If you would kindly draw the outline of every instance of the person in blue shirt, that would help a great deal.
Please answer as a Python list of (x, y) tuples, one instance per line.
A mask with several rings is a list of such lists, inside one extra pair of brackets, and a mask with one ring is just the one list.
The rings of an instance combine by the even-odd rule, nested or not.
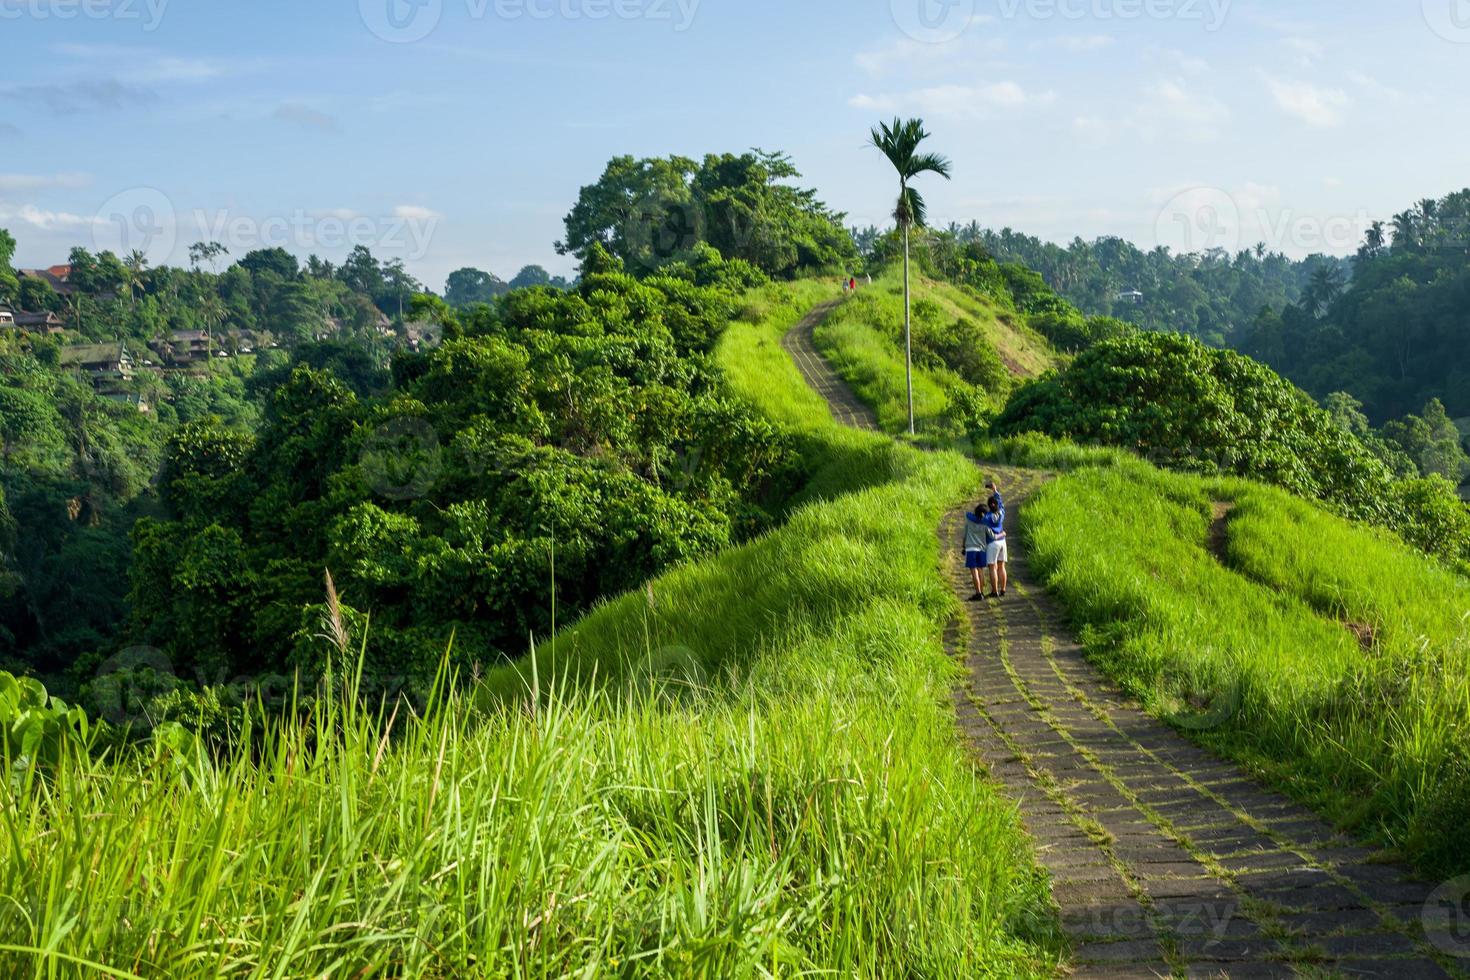
[(980, 518), (987, 536), (987, 552), (986, 561), (991, 587), (991, 598), (1003, 598), (1006, 594), (1008, 583), (1007, 565), (1008, 561), (1008, 548), (1005, 529), (1005, 512), (1003, 500), (999, 487), (992, 481), (986, 485), (992, 493)]

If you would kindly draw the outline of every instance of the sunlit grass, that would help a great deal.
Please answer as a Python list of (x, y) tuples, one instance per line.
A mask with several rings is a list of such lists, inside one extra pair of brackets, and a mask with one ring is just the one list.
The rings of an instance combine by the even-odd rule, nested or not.
[(343, 679), (287, 711), (264, 711), (234, 747), (213, 758), (184, 739), (101, 762), (78, 752), (29, 789), (0, 783), (5, 855), (0, 870), (0, 975), (524, 977), (1051, 976), (1060, 945), (1041, 879), (1012, 809), (986, 784), (959, 744), (947, 692), (956, 672), (938, 637), (954, 603), (936, 572), (934, 529), (946, 505), (972, 489), (975, 470), (958, 455), (926, 455), (835, 426), (779, 349), (779, 337), (825, 285), (757, 295), (718, 353), (739, 395), (799, 432), (814, 484), (782, 528), (702, 564), (681, 567), (537, 644), (536, 656), (469, 689), (446, 683), (417, 714), (405, 704), (365, 710)]
[[(1112, 467), (1083, 469), (1048, 486), (1026, 512), (1032, 559), (1082, 628), (1089, 649), (1103, 666), (1164, 715), (1183, 697), (1204, 701), (1225, 691), (1240, 709), (1205, 737), (1218, 749), (1254, 764), (1334, 817), (1404, 851), (1432, 874), (1470, 870), (1470, 833), (1463, 824), (1470, 798), (1470, 672), (1463, 618), (1470, 607), (1470, 583), (1423, 558), (1384, 530), (1349, 523), (1280, 491), (1237, 480), (1212, 480), (1168, 474), (1137, 462)], [(1222, 558), (1207, 549), (1213, 501), (1232, 504)]]
[[(893, 434), (908, 432), (908, 406), (903, 337), (903, 299), (901, 266), (887, 269), (870, 285), (864, 285), (816, 330), (815, 342), (837, 372), (876, 413), (881, 430)], [(963, 318), (978, 324), (983, 341), (997, 354), (1012, 378), (1030, 378), (1057, 364), (1057, 357), (1043, 338), (1019, 323), (1020, 315), (1004, 314), (995, 304), (952, 284), (931, 280), (916, 274), (913, 278), (915, 338), (927, 331), (946, 332), (950, 323)], [(952, 393), (958, 389), (972, 389), (989, 409), (1002, 408), (1010, 389), (1003, 384), (990, 391), (975, 388), (953, 371), (917, 354), (913, 375), (916, 426), (921, 433), (949, 432)], [(921, 304), (932, 306), (927, 324)]]

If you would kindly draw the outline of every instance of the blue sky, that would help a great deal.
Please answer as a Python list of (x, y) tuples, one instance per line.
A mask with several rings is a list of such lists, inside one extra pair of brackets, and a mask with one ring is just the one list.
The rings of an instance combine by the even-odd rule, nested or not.
[(861, 224), (883, 222), (895, 189), (886, 163), (863, 143), (869, 125), (894, 113), (922, 115), (956, 168), (953, 182), (926, 181), (932, 219), (1008, 226), (1056, 240), (1116, 233), (1146, 246), (1231, 247), (1261, 240), (1294, 254), (1352, 251), (1365, 222), (1470, 184), (1470, 135), (1459, 118), (1470, 75), (1470, 0), (1311, 0), (1292, 4), (1215, 0), (262, 0), (0, 0), (7, 79), (0, 83), (0, 223), (19, 239), (18, 265), (60, 262), (70, 247), (146, 247), (154, 261), (184, 262), (188, 242), (222, 239), (236, 255), (261, 243), (338, 258), (360, 240), (440, 289), (448, 271), (471, 264), (508, 277), (527, 262), (570, 273), (552, 246), (578, 190), (613, 156), (775, 149), (787, 151), (828, 202)]

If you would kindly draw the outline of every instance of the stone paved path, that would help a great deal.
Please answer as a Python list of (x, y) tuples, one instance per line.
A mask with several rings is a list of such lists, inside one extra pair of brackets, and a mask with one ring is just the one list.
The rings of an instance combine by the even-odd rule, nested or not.
[[(1025, 505), (1045, 476), (1002, 467), (985, 468), (1005, 489), (1012, 550), (1010, 595), (1002, 601), (970, 604), (946, 633), (947, 647), (968, 669), (955, 699), (963, 733), (1002, 790), (1015, 801), (1053, 885), (1053, 896), (1073, 948), (1074, 976), (1090, 978), (1217, 977), (1387, 977), (1401, 980), (1466, 976), (1470, 961), (1453, 959), (1426, 937), (1421, 920), (1433, 887), (1412, 880), (1402, 867), (1379, 863), (1308, 810), (1273, 792), (1138, 709), (1092, 667), (1027, 563)], [(873, 419), (811, 345), (811, 332), (836, 303), (821, 306), (789, 333), (785, 344), (810, 384), (828, 399), (838, 420), (873, 429)], [(947, 515), (939, 531), (940, 550), (957, 597), (967, 599), (973, 590), (961, 559), (963, 508)]]
[(843, 301), (832, 300), (815, 308), (783, 337), (782, 346), (797, 365), (808, 385), (825, 399), (837, 421), (850, 427), (873, 431), (878, 431), (877, 419), (873, 411), (858, 399), (815, 348), (812, 337), (814, 329)]

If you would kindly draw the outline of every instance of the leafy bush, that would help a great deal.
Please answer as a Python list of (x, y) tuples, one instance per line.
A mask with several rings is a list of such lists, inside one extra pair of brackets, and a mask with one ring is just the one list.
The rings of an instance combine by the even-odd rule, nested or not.
[(754, 150), (741, 155), (707, 155), (701, 163), (686, 157), (639, 159), (627, 156), (611, 159), (597, 183), (582, 188), (576, 205), (565, 218), (566, 239), (557, 246), (561, 254), (575, 254), (586, 276), (595, 250), (601, 247), (639, 274), (698, 263), (699, 249), (711, 248), (727, 260), (735, 260), (773, 276), (792, 278), (801, 271), (849, 269), (858, 259), (852, 239), (841, 223), (843, 215), (830, 211), (811, 191), (786, 183), (801, 176), (787, 156)]
[(1051, 310), (1031, 314), (1028, 318), (1028, 324), (1044, 336), (1059, 350), (1071, 352), (1081, 351), (1102, 342), (1127, 336), (1138, 329), (1132, 325), (1111, 317), (1084, 317), (1079, 311), (1073, 310), (1062, 311)]
[(1463, 571), (1470, 573), (1470, 510), (1459, 495), (1454, 484), (1437, 474), (1425, 478), (1400, 480), (1392, 484), (1387, 494), (1388, 508), (1395, 529), (1401, 537), (1421, 550), (1458, 566)]
[(999, 354), (979, 323), (969, 317), (949, 318), (941, 315), (916, 322), (914, 341), (918, 357), (934, 368), (948, 368), (965, 381), (983, 391), (991, 404), (999, 404), (1010, 390), (1013, 380)]
[(0, 672), (0, 739), (6, 771), (13, 781), (25, 781), (37, 767), (48, 768), (56, 766), (69, 752), (88, 747), (91, 730), (85, 711), (49, 695), (44, 685), (31, 677), (17, 678), (6, 672)]
[(997, 421), (996, 431), (1003, 436), (1036, 430), (1055, 437), (1126, 448), (1170, 468), (1246, 476), (1281, 486), (1303, 495), (1356, 506), (1376, 497), (1391, 477), (1386, 468), (1303, 393), (1263, 366), (1231, 351), (1214, 350), (1179, 334), (1139, 334), (1106, 342), (1083, 353), (1067, 370), (1025, 385), (1012, 399)]
[(452, 635), (465, 670), (522, 652), (528, 639), (673, 565), (714, 552), (766, 529), (800, 475), (790, 438), (729, 396), (709, 359), (735, 305), (735, 294), (715, 284), (765, 280), (746, 263), (726, 263), (711, 248), (698, 249), (691, 262), (639, 281), (594, 245), (595, 265), (575, 291), (523, 290), (459, 316), (432, 301), (423, 306), (444, 320), (446, 340), (435, 350), (396, 359), (389, 390), (365, 397), (326, 372), (299, 365), (272, 394), (260, 432), (248, 439), (208, 421), (185, 427), (170, 441), (161, 490), (171, 519), (141, 521), (134, 532), (132, 601), (137, 640), (158, 647), (196, 688), (219, 685), (241, 675), (297, 668), (319, 674), (326, 658), (315, 637), (324, 566), (334, 573), (344, 607), (372, 620), (374, 643), (367, 678), (385, 690), (426, 685)]

